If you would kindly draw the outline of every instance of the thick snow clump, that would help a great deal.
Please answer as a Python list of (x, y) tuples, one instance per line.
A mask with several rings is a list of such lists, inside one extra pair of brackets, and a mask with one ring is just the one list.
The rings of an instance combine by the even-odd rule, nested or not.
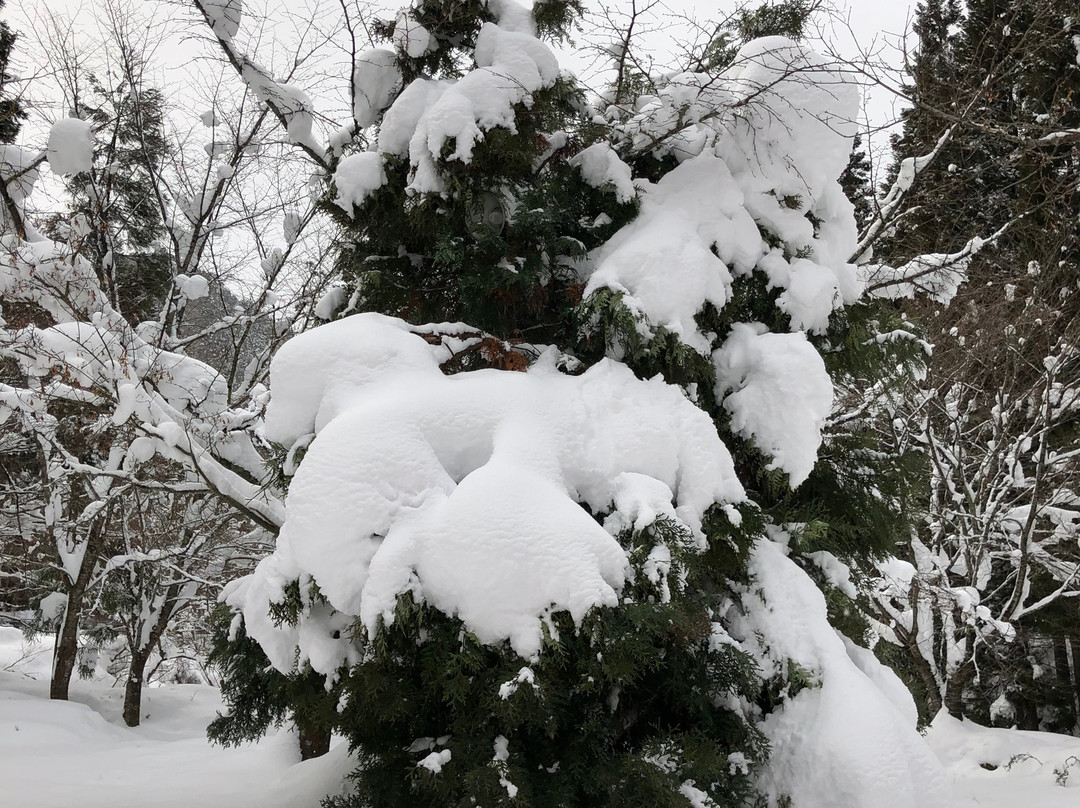
[(363, 152), (345, 157), (340, 161), (334, 174), (334, 183), (338, 193), (334, 203), (351, 215), (354, 205), (361, 205), (366, 197), (383, 186), (387, 180), (382, 156), (374, 152)]
[(412, 172), (408, 190), (412, 193), (444, 191), (444, 186), (436, 163), (446, 142), (453, 141), (454, 149), (449, 159), (471, 162), (473, 149), (489, 130), (499, 126), (514, 131), (514, 105), (531, 102), (531, 94), (554, 84), (559, 72), (557, 60), (548, 47), (530, 35), (488, 23), (483, 26), (476, 40), (475, 59), (478, 67), (456, 81), (416, 80), (408, 86), (386, 112), (378, 141), (379, 151), (409, 158)]
[[(349, 640), (331, 635), (356, 616), (372, 631), (380, 619), (392, 623), (397, 595), (407, 592), (462, 620), (484, 643), (508, 639), (520, 656), (531, 657), (540, 651), (543, 619), (563, 609), (578, 619), (595, 606), (615, 606), (629, 566), (624, 549), (578, 503), (598, 512), (623, 509), (608, 530), (669, 515), (681, 521), (703, 546), (702, 517), (711, 504), (740, 502), (744, 497), (728, 453), (708, 417), (676, 388), (660, 380), (640, 381), (621, 364), (605, 360), (576, 378), (557, 371), (553, 359), (543, 357), (525, 373), (488, 370), (445, 376), (438, 365), (451, 355), (446, 347), (432, 346), (400, 320), (365, 313), (320, 327), (287, 343), (271, 365), (273, 397), (267, 415), (266, 436), (288, 447), (315, 435), (291, 484), (288, 513), (275, 554), (258, 567), (244, 604), (245, 623), (279, 668), (291, 670), (296, 646), (315, 669), (329, 675), (356, 652)], [(268, 605), (282, 599), (281, 585), (302, 576), (314, 582), (339, 616), (310, 611), (295, 630), (275, 627), (267, 616)]]
[(48, 140), (47, 157), (52, 171), (59, 175), (69, 175), (91, 171), (93, 158), (94, 138), (91, 123), (75, 118), (66, 118), (58, 121), (51, 127)]
[(628, 148), (649, 148), (657, 142), (681, 164), (654, 185), (639, 181), (642, 197), (641, 214), (594, 255), (586, 295), (605, 287), (620, 293), (631, 311), (645, 316), (651, 329), (664, 328), (701, 353), (709, 353), (709, 335), (699, 333), (693, 318), (706, 303), (722, 309), (730, 298), (733, 279), (760, 271), (771, 288), (781, 289), (776, 305), (790, 317), (792, 331), (824, 332), (833, 310), (858, 299), (863, 289), (854, 266), (846, 261), (858, 242), (852, 209), (837, 180), (848, 162), (859, 106), (859, 89), (823, 57), (788, 39), (773, 37), (753, 41), (742, 48), (731, 66), (719, 77), (691, 73), (675, 74), (620, 130)]
[(732, 429), (738, 434), (754, 441), (758, 448), (775, 458), (772, 466), (788, 473), (792, 487), (796, 487), (806, 479), (815, 464), (822, 439), (821, 428), (833, 405), (833, 387), (822, 358), (802, 333), (784, 334), (768, 333), (763, 326), (752, 324), (735, 324), (723, 345), (713, 356), (717, 374), (717, 397), (732, 417)]
[(395, 52), (385, 49), (371, 49), (359, 55), (356, 60), (353, 83), (355, 88), (353, 103), (353, 116), (359, 128), (364, 129), (375, 123), (376, 116), (388, 107), (402, 80), (401, 73), (397, 66)]

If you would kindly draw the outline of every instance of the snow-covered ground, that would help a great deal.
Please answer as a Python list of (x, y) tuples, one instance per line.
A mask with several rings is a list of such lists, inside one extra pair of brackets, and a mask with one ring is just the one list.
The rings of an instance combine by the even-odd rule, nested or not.
[(246, 808), (304, 808), (317, 806), (331, 784), (338, 783), (352, 767), (345, 746), (338, 744), (325, 758), (301, 763), (295, 737), (281, 729), (258, 743), (230, 750), (211, 745), (206, 740), (205, 727), (222, 706), (216, 688), (203, 685), (170, 685), (144, 689), (142, 727), (127, 728), (121, 718), (123, 690), (100, 681), (74, 681), (71, 702), (48, 700), (48, 674), (52, 644), (26, 647), (18, 630), (0, 626), (0, 805), (57, 808), (78, 805), (82, 808), (192, 808)]
[[(205, 740), (205, 726), (222, 706), (215, 688), (201, 685), (169, 685), (144, 691), (143, 726), (127, 729), (121, 721), (122, 690), (100, 681), (75, 681), (70, 703), (47, 700), (50, 645), (26, 646), (17, 630), (0, 626), (0, 804), (44, 808), (117, 808), (152, 805), (156, 808), (242, 808), (249, 805), (264, 808), (315, 808), (326, 792), (352, 767), (344, 745), (336, 745), (325, 759), (299, 763), (295, 737), (284, 729), (258, 743), (231, 750), (212, 746)], [(1080, 739), (1061, 735), (985, 728), (939, 715), (926, 737), (953, 780), (961, 808), (1074, 808), (1080, 804)], [(804, 808), (845, 808), (831, 805)]]
[(962, 806), (982, 806), (986, 808), (1075, 808), (1080, 805), (1080, 738), (1050, 733), (989, 728), (954, 719), (946, 714), (938, 714), (927, 733), (928, 742), (952, 778)]

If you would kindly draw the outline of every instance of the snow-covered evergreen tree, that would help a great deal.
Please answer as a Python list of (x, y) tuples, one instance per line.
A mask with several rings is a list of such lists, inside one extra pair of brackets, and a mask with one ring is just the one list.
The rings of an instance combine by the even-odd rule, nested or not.
[[(0, 143), (12, 143), (17, 136), (26, 114), (19, 92), (12, 92), (16, 78), (10, 71), (13, 51), (19, 35), (8, 26), (6, 21), (0, 20)], [(0, 11), (4, 10), (5, 2), (0, 0)]]
[[(378, 29), (393, 46), (359, 54), (355, 64), (352, 138), (325, 151), (303, 138), (304, 152), (331, 154), (333, 204), (348, 236), (339, 261), (345, 284), (317, 307), (328, 323), (286, 343), (273, 361), (266, 435), (281, 445), (290, 493), (276, 552), (226, 593), (236, 615), (222, 658), (247, 685), (231, 688), (235, 710), (216, 730), (226, 741), (281, 717), (283, 705), (259, 699), (266, 659), (276, 670), (270, 684), (302, 722), (323, 722), (346, 735), (361, 757), (351, 804), (369, 806), (473, 804), (716, 806), (749, 804), (945, 804), (943, 778), (914, 731), (914, 706), (894, 675), (828, 625), (825, 599), (803, 567), (847, 590), (846, 566), (828, 549), (866, 555), (888, 544), (892, 486), (903, 486), (903, 471), (868, 449), (859, 417), (835, 420), (836, 389), (911, 359), (912, 332), (859, 301), (862, 289), (850, 257), (857, 240), (852, 207), (838, 181), (850, 158), (859, 93), (831, 64), (788, 37), (749, 41), (713, 70), (656, 77), (653, 92), (626, 103), (592, 106), (543, 40), (569, 30), (579, 4), (548, 0), (529, 10), (509, 0), (420, 0)], [(233, 63), (250, 64), (231, 43), (242, 20), (227, 2), (201, 7)], [(297, 91), (261, 84), (274, 105)], [(311, 674), (326, 684), (316, 699)]]

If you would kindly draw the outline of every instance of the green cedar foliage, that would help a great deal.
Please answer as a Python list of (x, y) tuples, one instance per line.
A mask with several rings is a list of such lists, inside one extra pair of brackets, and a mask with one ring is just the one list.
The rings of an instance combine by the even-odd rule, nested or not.
[[(18, 95), (11, 95), (10, 88), (15, 78), (9, 70), (13, 50), (19, 34), (12, 31), (5, 21), (0, 20), (0, 143), (13, 143), (19, 132), (22, 122), (28, 116)], [(0, 0), (0, 12), (4, 8), (5, 0)]]
[(851, 158), (848, 165), (839, 179), (845, 194), (853, 204), (856, 223), (860, 234), (873, 216), (873, 190), (871, 180), (872, 165), (868, 154), (863, 145), (862, 135), (856, 135), (853, 142)]
[[(69, 223), (75, 216), (83, 216), (90, 225), (89, 232), (75, 239), (78, 252), (94, 266), (102, 286), (116, 307), (133, 322), (157, 316), (172, 284), (172, 268), (155, 184), (160, 181), (161, 166), (171, 150), (165, 131), (165, 98), (160, 90), (151, 86), (134, 86), (127, 78), (112, 86), (91, 72), (83, 76), (83, 93), (75, 100), (74, 111), (92, 124), (98, 132), (93, 178), (80, 175), (65, 181), (71, 204), (66, 212), (48, 217), (44, 230), (51, 237), (66, 240)], [(141, 66), (135, 65), (129, 74), (141, 75)], [(92, 192), (87, 182), (95, 184)]]
[[(623, 593), (634, 601), (622, 609), (594, 611), (576, 628), (566, 614), (554, 614), (547, 643), (538, 660), (525, 669), (506, 644), (482, 645), (457, 620), (403, 597), (394, 623), (373, 638), (369, 660), (350, 669), (340, 688), (346, 697), (340, 727), (361, 752), (361, 768), (356, 772), (357, 796), (331, 802), (335, 805), (428, 806), (524, 803), (537, 806), (618, 806), (634, 802), (683, 808), (685, 801), (678, 788), (687, 778), (708, 784), (718, 806), (740, 806), (752, 794), (746, 777), (732, 768), (727, 755), (741, 751), (751, 763), (762, 760), (767, 750), (760, 734), (732, 711), (716, 707), (719, 700), (757, 694), (758, 682), (752, 666), (742, 653), (729, 646), (710, 647), (714, 593), (725, 585), (704, 569), (715, 559), (682, 552), (688, 575), (683, 590), (661, 604), (643, 575), (635, 590)], [(677, 553), (684, 538), (673, 524), (658, 522), (644, 535), (623, 537), (625, 542), (643, 549), (639, 564), (658, 538), (672, 543)], [(436, 776), (416, 764), (419, 757), (445, 747), (452, 751), (454, 777)], [(504, 737), (511, 757), (505, 765), (494, 759), (493, 738)], [(728, 566), (738, 568), (733, 551), (729, 550)], [(512, 798), (503, 780), (517, 787)]]
[(289, 717), (300, 725), (311, 727), (331, 727), (336, 716), (333, 703), (327, 696), (322, 677), (310, 671), (288, 677), (275, 670), (258, 644), (246, 634), (242, 621), (222, 605), (214, 611), (212, 622), (212, 644), (208, 662), (219, 670), (222, 701), (229, 705), (228, 713), (218, 715), (208, 727), (207, 735), (212, 742), (229, 747), (261, 738), (271, 726), (279, 726)]
[[(741, 506), (738, 526), (717, 507), (706, 519), (707, 552), (693, 552), (689, 536), (667, 520), (619, 536), (636, 574), (617, 609), (594, 610), (576, 627), (565, 613), (552, 614), (541, 654), (526, 667), (506, 643), (481, 645), (460, 620), (403, 594), (393, 623), (368, 634), (356, 624), (365, 658), (338, 675), (310, 708), (331, 722), (361, 756), (353, 794), (328, 804), (377, 808), (493, 805), (686, 807), (681, 785), (692, 779), (718, 806), (742, 806), (753, 800), (752, 772), (769, 753), (763, 736), (746, 717), (755, 709), (768, 712), (809, 679), (797, 666), (767, 684), (746, 654), (716, 636), (738, 582), (745, 585), (749, 549), (770, 521), (808, 523), (804, 541), (864, 553), (883, 550), (900, 530), (890, 494), (903, 489), (910, 474), (895, 459), (870, 456), (871, 426), (854, 419), (826, 449), (822, 468), (795, 493), (759, 450), (731, 436), (726, 413), (704, 394), (699, 404), (714, 417), (755, 505)], [(576, 263), (635, 216), (636, 204), (620, 202), (613, 189), (587, 185), (569, 158), (608, 134), (589, 112), (579, 89), (566, 76), (515, 110), (515, 131), (492, 128), (475, 147), (471, 162), (439, 160), (446, 194), (408, 197), (406, 162), (387, 158), (387, 182), (348, 215), (327, 201), (327, 210), (338, 216), (346, 238), (338, 264), (353, 299), (338, 316), (370, 309), (418, 323), (462, 320), (494, 336), (504, 352), (482, 364), (513, 367), (504, 355), (523, 343), (555, 343), (585, 367), (614, 351), (641, 378), (662, 377), (689, 390), (712, 391), (716, 375), (711, 361), (662, 329), (646, 337), (618, 293), (602, 290), (585, 301)], [(289, 676), (266, 672), (261, 654), (239, 633), (219, 654), (233, 715), (212, 729), (222, 741), (246, 737), (282, 717), (299, 693), (311, 694), (304, 669)], [(877, 340), (889, 315), (867, 306), (851, 308), (814, 340), (838, 382), (885, 378), (919, 356), (915, 340)], [(477, 30), (491, 16), (485, 3), (427, 0), (412, 12), (441, 46), (416, 60), (397, 54), (404, 80), (419, 76), (454, 77), (466, 69)], [(733, 299), (721, 312), (706, 306), (698, 322), (720, 344), (736, 322), (761, 322), (778, 332), (789, 326), (762, 274), (737, 279)], [(537, 3), (541, 33), (565, 33), (580, 10), (576, 2)], [(636, 176), (658, 180), (677, 164), (669, 157), (623, 154)], [(646, 574), (649, 551), (660, 544), (672, 553), (667, 593)], [(276, 619), (293, 623), (318, 597), (297, 588)], [(445, 749), (454, 775), (437, 775), (417, 762)], [(465, 372), (478, 365), (464, 360), (445, 364), (446, 372)], [(764, 16), (748, 18), (747, 25), (793, 25)], [(394, 22), (378, 28), (389, 37)]]

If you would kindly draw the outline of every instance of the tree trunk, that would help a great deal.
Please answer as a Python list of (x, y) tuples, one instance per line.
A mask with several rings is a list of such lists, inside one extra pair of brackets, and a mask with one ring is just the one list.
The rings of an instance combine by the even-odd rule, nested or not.
[(54, 661), (50, 689), (50, 699), (68, 700), (70, 682), (77, 660), (79, 623), (82, 606), (93, 568), (97, 552), (97, 531), (92, 529), (87, 539), (87, 545), (77, 577), (67, 592), (67, 603), (58, 632), (54, 653)]
[(123, 717), (126, 725), (130, 727), (139, 726), (141, 719), (141, 697), (146, 665), (152, 652), (177, 610), (177, 600), (183, 588), (178, 582), (169, 585), (157, 616), (145, 644), (138, 648), (130, 644), (131, 660), (125, 690)]
[(125, 687), (125, 693), (123, 709), (123, 718), (126, 725), (130, 727), (139, 726), (141, 719), (141, 697), (145, 668), (149, 657), (148, 653), (132, 654), (129, 671)]
[(1074, 710), (1074, 722), (1072, 734), (1080, 736), (1080, 655), (1076, 646), (1070, 637), (1065, 637), (1065, 643), (1069, 667), (1069, 682)]
[(964, 712), (963, 691), (966, 684), (966, 677), (959, 677), (960, 670), (957, 674), (950, 678), (946, 684), (946, 690), (943, 705), (950, 715), (957, 719), (964, 719)]
[(308, 760), (324, 755), (330, 750), (331, 730), (304, 724), (297, 720), (297, 726), (299, 734), (299, 742), (302, 760)]
[(975, 673), (975, 665), (974, 660), (969, 658), (957, 668), (947, 680), (946, 685), (943, 705), (952, 717), (959, 719), (964, 719), (964, 690), (971, 681)]
[(82, 592), (73, 587), (68, 593), (68, 600), (58, 633), (54, 651), (54, 661), (50, 689), (50, 699), (68, 700), (70, 680), (75, 667), (77, 654), (78, 618), (82, 600)]

